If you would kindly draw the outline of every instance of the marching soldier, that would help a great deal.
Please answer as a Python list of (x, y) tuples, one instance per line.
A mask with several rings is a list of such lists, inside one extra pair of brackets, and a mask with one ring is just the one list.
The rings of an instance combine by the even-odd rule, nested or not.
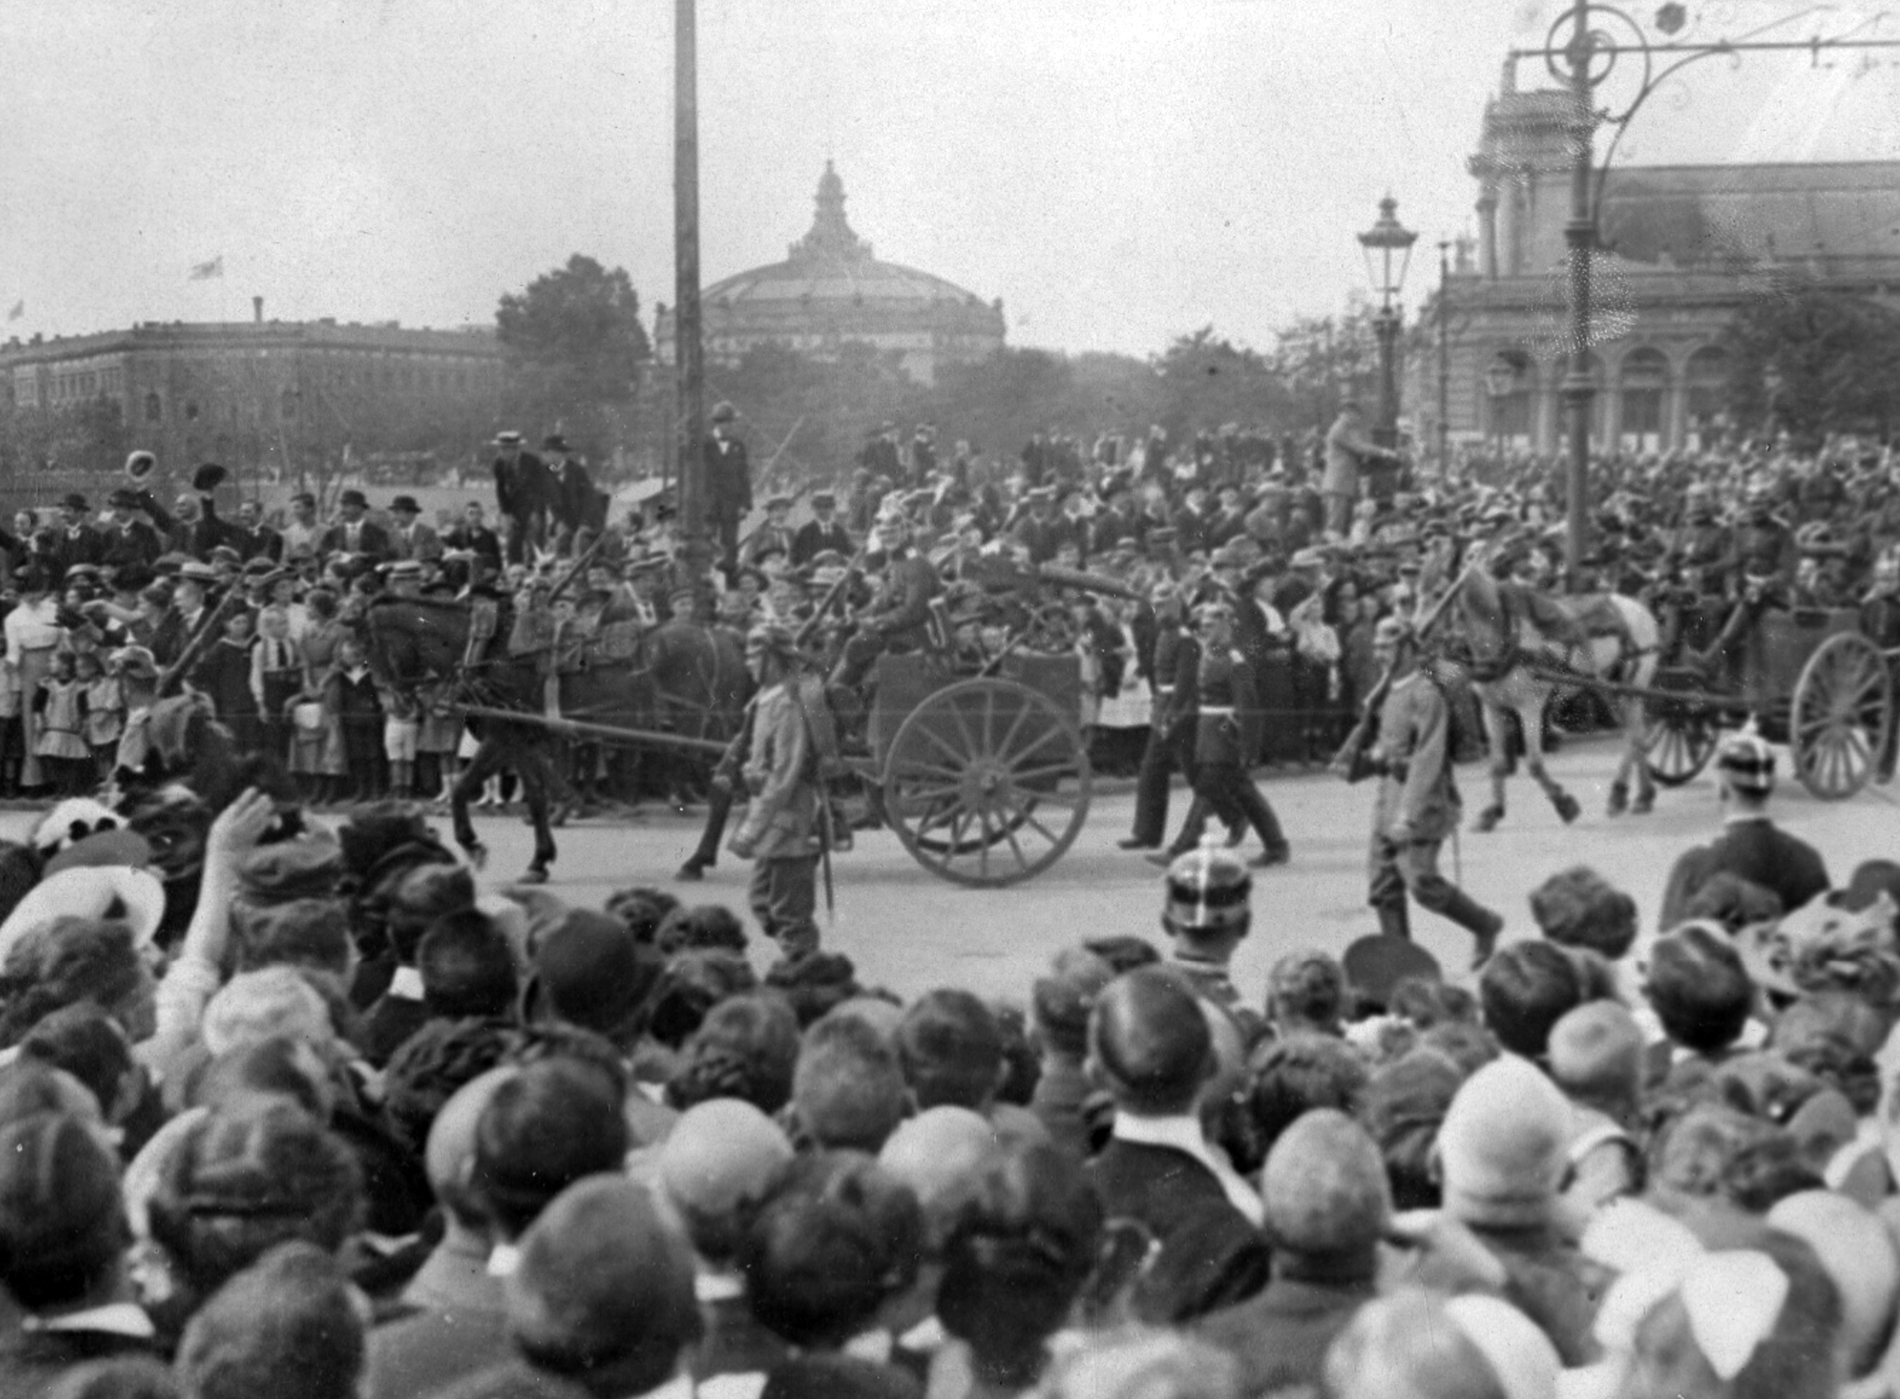
[(791, 631), (778, 625), (756, 627), (746, 639), (747, 664), (760, 688), (743, 776), (751, 798), (745, 819), (729, 845), (735, 855), (756, 862), (747, 898), (755, 918), (788, 959), (817, 950), (820, 938), (816, 922), (816, 874), (821, 851), (820, 797), (813, 717), (825, 702), (819, 679), (803, 670)]
[(1453, 776), (1448, 705), (1435, 680), (1421, 669), (1416, 643), (1404, 622), (1389, 616), (1376, 624), (1373, 654), (1392, 679), (1379, 714), (1377, 739), (1368, 757), (1380, 778), (1369, 856), (1369, 904), (1377, 911), (1382, 934), (1410, 939), (1408, 898), (1466, 928), (1474, 935), (1474, 968), (1490, 958), (1505, 920), (1478, 903), (1439, 873), (1437, 861), (1442, 842), (1456, 830), (1463, 809)]
[(1232, 827), (1244, 819), (1262, 841), (1263, 851), (1252, 863), (1258, 868), (1277, 866), (1289, 860), (1289, 846), (1273, 809), (1247, 771), (1252, 755), (1258, 752), (1262, 719), (1253, 667), (1235, 646), (1234, 611), (1227, 602), (1204, 602), (1194, 613), (1200, 646), (1183, 649), (1177, 662), (1176, 695), (1192, 693), (1197, 707), (1191, 780), (1197, 803), (1170, 849), (1149, 859), (1164, 866), (1200, 844), (1208, 810)]

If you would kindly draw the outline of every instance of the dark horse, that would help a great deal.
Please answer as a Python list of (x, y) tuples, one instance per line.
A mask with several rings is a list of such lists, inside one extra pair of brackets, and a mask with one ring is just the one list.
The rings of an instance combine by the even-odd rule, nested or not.
[[(482, 622), (488, 635), (468, 654), (478, 606), (462, 601), (383, 597), (369, 608), (370, 660), (380, 679), (407, 691), (442, 686), (448, 705), (520, 712), (520, 720), (471, 715), (469, 723), (478, 740), (477, 754), (463, 769), (450, 794), (455, 841), (478, 868), (487, 857), (469, 818), (469, 801), (489, 777), (512, 766), (521, 781), (535, 835), (534, 855), (522, 882), (544, 883), (556, 854), (550, 818), (559, 736), (543, 719), (549, 694), (544, 652), (510, 653), (513, 613), (504, 603)], [(618, 728), (664, 730), (720, 740), (736, 731), (747, 679), (739, 643), (724, 633), (670, 624), (642, 637), (630, 657), (600, 661), (559, 675), (559, 711), (562, 718)]]

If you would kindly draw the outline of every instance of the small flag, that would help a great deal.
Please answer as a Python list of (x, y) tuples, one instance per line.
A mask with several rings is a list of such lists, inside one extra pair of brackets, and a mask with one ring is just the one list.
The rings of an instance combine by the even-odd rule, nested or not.
[(23, 299), (17, 301), (9, 310), (7, 316), (8, 322), (18, 321), (25, 316), (25, 304)]
[(224, 271), (222, 255), (220, 254), (212, 259), (192, 266), (188, 278), (193, 281), (222, 278)]

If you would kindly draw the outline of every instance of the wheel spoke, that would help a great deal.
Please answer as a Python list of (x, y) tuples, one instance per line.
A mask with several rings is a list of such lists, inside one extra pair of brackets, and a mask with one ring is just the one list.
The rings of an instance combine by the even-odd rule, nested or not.
[(1072, 776), (1080, 773), (1077, 764), (1072, 761), (1041, 765), (1030, 769), (1013, 768), (1009, 775), (1013, 781), (1019, 784), (1051, 776)]
[(945, 784), (927, 787), (906, 787), (901, 794), (903, 800), (922, 803), (936, 801), (960, 796), (962, 789), (960, 784)]
[(1061, 839), (1038, 819), (1031, 810), (1025, 808), (1022, 812), (1023, 821), (1037, 830), (1053, 845), (1061, 845)]
[(1017, 836), (1015, 828), (1012, 824), (1006, 824), (1004, 828), (1004, 835), (1019, 865), (1024, 871), (1028, 871), (1032, 865), (1032, 861), (1027, 857)]
[(982, 730), (986, 751), (993, 751), (988, 746), (994, 743), (995, 702), (996, 694), (994, 688), (986, 688), (984, 692), (984, 716)]
[(958, 764), (967, 763), (968, 753), (956, 750), (949, 741), (928, 725), (919, 725), (918, 732), (936, 746), (946, 756)]
[(1072, 809), (1078, 806), (1082, 800), (1080, 794), (1065, 793), (1058, 791), (1037, 791), (1026, 794), (1028, 807), (1045, 804)]
[(905, 758), (892, 774), (900, 780), (911, 779), (917, 774), (961, 780), (964, 768), (920, 759)]
[(920, 838), (934, 826), (941, 824), (946, 817), (953, 817), (962, 810), (961, 802), (934, 808), (926, 817), (919, 822), (914, 833), (915, 838)]
[(1052, 742), (1066, 736), (1066, 731), (1060, 726), (1052, 723), (1045, 732), (1033, 740), (1026, 746), (1009, 755), (1014, 763), (1020, 763), (1023, 759)]
[(962, 704), (950, 703), (948, 707), (955, 721), (958, 731), (964, 742), (966, 754), (974, 754), (980, 751), (970, 728)]
[(994, 751), (1005, 754), (1009, 753), (1018, 734), (1027, 720), (1032, 706), (1024, 702), (1019, 707), (1013, 720), (1002, 741)]

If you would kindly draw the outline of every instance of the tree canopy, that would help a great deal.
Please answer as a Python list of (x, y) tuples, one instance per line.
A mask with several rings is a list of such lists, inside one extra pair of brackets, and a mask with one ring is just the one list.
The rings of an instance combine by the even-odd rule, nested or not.
[(507, 373), (506, 409), (523, 423), (561, 429), (577, 450), (597, 459), (608, 455), (625, 431), (625, 413), (635, 399), (640, 368), (652, 353), (641, 319), (639, 298), (624, 268), (607, 269), (595, 259), (576, 253), (563, 266), (537, 277), (523, 292), (503, 295), (495, 319)]
[(1735, 317), (1724, 338), (1732, 366), (1727, 390), (1731, 409), (1743, 423), (1768, 423), (1787, 430), (1800, 445), (1817, 445), (1829, 431), (1867, 432), (1884, 437), (1900, 424), (1900, 315), (1874, 302), (1808, 285), (1758, 298)]

